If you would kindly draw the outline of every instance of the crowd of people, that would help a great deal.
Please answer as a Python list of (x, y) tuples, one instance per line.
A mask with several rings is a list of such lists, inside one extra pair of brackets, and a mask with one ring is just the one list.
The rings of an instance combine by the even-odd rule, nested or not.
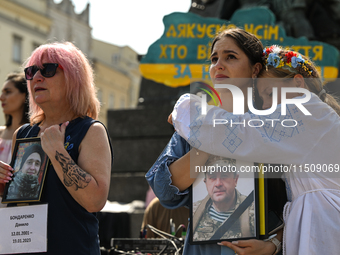
[[(340, 249), (340, 244), (333, 239), (339, 231), (340, 213), (340, 178), (320, 172), (303, 175), (297, 172), (285, 173), (277, 179), (285, 188), (287, 200), (278, 199), (285, 207), (278, 210), (285, 226), (277, 230), (275, 235), (265, 240), (256, 239), (254, 213), (254, 193), (243, 194), (238, 187), (240, 182), (238, 173), (221, 173), (205, 172), (203, 179), (207, 195), (193, 203), (190, 194), (191, 187), (200, 181), (192, 166), (237, 166), (243, 162), (293, 165), (316, 164), (340, 164), (336, 153), (340, 148), (336, 139), (340, 134), (340, 107), (335, 99), (325, 91), (321, 77), (312, 61), (302, 54), (273, 45), (265, 48), (257, 37), (239, 28), (222, 30), (211, 43), (210, 78), (214, 86), (231, 83), (246, 97), (252, 97), (254, 105), (261, 105), (262, 111), (267, 110), (268, 115), (259, 115), (257, 111), (245, 104), (243, 114), (233, 114), (236, 104), (231, 89), (217, 89), (222, 102), (218, 107), (209, 105), (205, 114), (201, 114), (201, 98), (196, 95), (185, 94), (179, 98), (169, 119), (176, 131), (164, 150), (145, 176), (157, 198), (151, 204), (155, 209), (148, 208), (147, 212), (153, 217), (144, 217), (143, 229), (152, 219), (175, 217), (170, 215), (176, 209), (178, 214), (188, 219), (188, 210), (177, 210), (177, 208), (192, 206), (192, 220), (187, 227), (187, 235), (194, 239), (185, 238), (183, 255), (213, 254), (278, 254), (282, 250), (283, 254), (337, 254)], [(35, 49), (25, 63), (24, 74), (10, 74), (4, 83), (0, 98), (7, 123), (0, 129), (0, 195), (4, 195), (6, 183), (10, 183), (6, 198), (35, 197), (41, 186), (38, 179), (44, 155), (50, 160), (40, 201), (29, 205), (48, 203), (47, 252), (42, 254), (100, 254), (96, 213), (104, 207), (108, 196), (113, 155), (110, 140), (105, 126), (97, 120), (100, 105), (97, 98), (91, 65), (82, 52), (70, 42), (45, 44)], [(17, 139), (40, 137), (41, 145), (28, 146), (23, 154), (20, 170), (16, 172), (10, 164), (13, 147)], [(217, 120), (232, 120), (237, 123), (249, 123), (253, 118), (263, 122), (270, 119), (272, 124), (248, 128), (242, 125), (212, 125)], [(280, 124), (287, 119), (283, 112), (287, 112), (296, 125), (290, 126)], [(304, 104), (284, 104), (281, 95)], [(281, 88), (289, 88), (289, 93), (283, 93)], [(7, 207), (15, 207), (17, 203), (8, 203)], [(241, 216), (235, 220), (234, 212), (238, 212)], [(194, 246), (190, 241), (203, 241)]]

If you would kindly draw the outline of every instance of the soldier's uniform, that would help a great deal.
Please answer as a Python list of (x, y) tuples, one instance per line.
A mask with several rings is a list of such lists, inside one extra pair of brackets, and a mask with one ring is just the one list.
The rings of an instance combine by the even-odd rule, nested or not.
[[(210, 217), (209, 213), (209, 209), (212, 205), (212, 201), (209, 195), (204, 199), (193, 204), (193, 241), (207, 241), (211, 239), (211, 238), (223, 223), (229, 219), (227, 218), (224, 222), (220, 222)], [(240, 238), (249, 237), (255, 237), (254, 216), (254, 204), (253, 202), (235, 222), (225, 233), (220, 239)], [(236, 196), (236, 200), (235, 207), (230, 210), (226, 213), (232, 214), (236, 209), (246, 198), (245, 196), (235, 189)]]

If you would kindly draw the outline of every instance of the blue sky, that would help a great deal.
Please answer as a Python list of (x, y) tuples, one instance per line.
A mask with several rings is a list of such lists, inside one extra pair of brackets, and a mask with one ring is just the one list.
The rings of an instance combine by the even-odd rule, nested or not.
[[(90, 2), (90, 25), (92, 28), (92, 36), (96, 39), (120, 46), (129, 46), (140, 54), (146, 54), (148, 47), (162, 35), (164, 28), (162, 21), (164, 15), (174, 12), (188, 12), (192, 0), (105, 0), (72, 0), (77, 14), (85, 9), (87, 3)], [(55, 0), (56, 4), (62, 0)]]

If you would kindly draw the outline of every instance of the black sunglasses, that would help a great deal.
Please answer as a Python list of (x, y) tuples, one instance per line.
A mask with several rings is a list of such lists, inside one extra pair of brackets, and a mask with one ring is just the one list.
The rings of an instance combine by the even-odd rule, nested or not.
[(62, 68), (63, 70), (62, 66), (56, 63), (46, 63), (44, 64), (42, 69), (35, 65), (28, 67), (24, 69), (25, 75), (26, 80), (32, 80), (37, 71), (41, 71), (40, 72), (43, 77), (49, 78), (54, 76), (58, 67)]

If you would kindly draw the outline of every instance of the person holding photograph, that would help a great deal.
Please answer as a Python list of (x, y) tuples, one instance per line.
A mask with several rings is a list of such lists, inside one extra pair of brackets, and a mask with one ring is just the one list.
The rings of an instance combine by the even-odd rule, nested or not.
[[(238, 182), (239, 176), (236, 172), (220, 172), (216, 171), (210, 172), (206, 171), (205, 174), (204, 181), (208, 194), (203, 200), (198, 201), (193, 204), (193, 240), (198, 241), (204, 241), (209, 240), (216, 235), (216, 232), (220, 230), (235, 211), (245, 200), (247, 196), (241, 194), (236, 187)], [(225, 239), (251, 237), (255, 237), (255, 220), (253, 198), (246, 209), (240, 213), (239, 218), (217, 239)], [(205, 165), (208, 166), (225, 167), (236, 166), (236, 160), (217, 156), (210, 156)]]
[(41, 169), (41, 164), (45, 157), (45, 155), (40, 145), (34, 144), (25, 148), (24, 153), (21, 159), (20, 167), (19, 171), (14, 174), (13, 181), (9, 184), (7, 199), (24, 199), (37, 198), (40, 190), (39, 174)]
[[(25, 76), (28, 81), (28, 86), (30, 102), (30, 123), (23, 126), (15, 132), (13, 142), (20, 138), (40, 137), (42, 149), (52, 162), (48, 167), (40, 203), (48, 203), (47, 242), (47, 252), (37, 254), (74, 254), (99, 255), (98, 222), (95, 214), (105, 206), (109, 190), (112, 161), (113, 160), (110, 140), (105, 126), (96, 120), (100, 107), (93, 81), (93, 71), (90, 64), (84, 54), (70, 42), (60, 43), (56, 42), (39, 46), (32, 53), (26, 62)], [(4, 185), (11, 169), (9, 165), (0, 162), (0, 185)], [(7, 206), (15, 206), (13, 203)]]
[[(27, 83), (25, 78), (24, 73), (12, 73), (8, 74), (4, 84), (3, 83), (2, 92), (0, 98), (1, 103), (5, 117), (6, 122), (5, 125), (0, 127), (0, 160), (8, 164), (10, 163), (12, 154), (11, 155), (12, 145), (12, 138), (15, 131), (17, 129), (22, 125), (29, 122), (28, 115), (28, 96)], [(7, 181), (11, 180), (11, 175), (6, 177)], [(1, 208), (6, 205), (0, 203)], [(2, 198), (0, 196), (0, 202), (1, 202)]]
[[(191, 149), (189, 144), (175, 131), (170, 141), (154, 164), (146, 174), (146, 178), (151, 187), (163, 206), (171, 209), (190, 205), (189, 188), (197, 178), (189, 175), (195, 171), (190, 171), (190, 166), (204, 165), (210, 155), (195, 148)], [(239, 28), (222, 30), (214, 39), (211, 45), (211, 53), (210, 76), (213, 82), (227, 78), (249, 78), (247, 79), (240, 79), (243, 83), (239, 83), (239, 88), (247, 95), (247, 88), (253, 86), (253, 81), (260, 71), (262, 67), (263, 59), (262, 61), (263, 47), (261, 41), (255, 36)], [(183, 254), (185, 255), (224, 254), (234, 254), (234, 251), (226, 247), (222, 247), (216, 244), (208, 244), (190, 245), (186, 237)], [(255, 253), (259, 252), (270, 255), (275, 252), (276, 246), (271, 242), (266, 242), (259, 240), (252, 240), (252, 248)], [(222, 105), (219, 106), (225, 110), (232, 110), (232, 97), (230, 93), (221, 93)], [(191, 235), (189, 226), (187, 236)], [(187, 117), (189, 122), (190, 117)]]
[[(338, 139), (340, 135), (340, 107), (334, 98), (325, 91), (320, 75), (311, 60), (297, 52), (286, 50), (276, 46), (264, 49), (265, 68), (259, 73), (258, 90), (263, 102), (263, 108), (268, 109), (272, 104), (272, 100), (277, 99), (278, 106), (274, 105), (273, 113), (264, 116), (247, 113), (238, 116), (237, 123), (247, 123), (252, 119), (275, 121), (275, 125), (260, 125), (255, 128), (241, 125), (232, 126), (237, 132), (237, 138), (240, 142), (237, 148), (231, 152), (222, 142), (228, 138), (226, 130), (231, 129), (230, 125), (211, 125), (213, 119), (229, 119), (234, 116), (231, 111), (227, 111), (216, 107), (208, 106), (207, 115), (198, 115), (191, 120), (187, 117), (190, 111), (197, 111), (197, 106), (201, 105), (201, 100), (195, 96), (180, 98), (172, 114), (175, 130), (193, 146), (200, 140), (200, 149), (207, 152), (237, 159), (247, 158), (253, 161), (284, 164), (291, 166), (293, 170), (284, 172), (289, 202), (285, 205), (284, 216), (285, 221), (283, 254), (337, 254), (340, 249), (340, 243), (333, 240), (340, 228), (340, 198), (339, 157), (333, 153), (340, 150)], [(237, 253), (252, 254), (249, 250), (249, 241), (239, 241), (235, 243), (221, 242), (232, 249)], [(292, 93), (286, 93), (287, 100), (295, 98), (295, 102), (305, 102), (298, 107), (294, 104), (281, 105), (281, 94), (275, 92), (274, 88), (289, 88)], [(190, 134), (191, 129), (199, 130), (194, 138)], [(288, 118), (292, 123), (285, 122), (281, 123)], [(281, 110), (286, 110), (286, 115), (282, 114)], [(197, 142), (193, 144), (192, 139)]]

